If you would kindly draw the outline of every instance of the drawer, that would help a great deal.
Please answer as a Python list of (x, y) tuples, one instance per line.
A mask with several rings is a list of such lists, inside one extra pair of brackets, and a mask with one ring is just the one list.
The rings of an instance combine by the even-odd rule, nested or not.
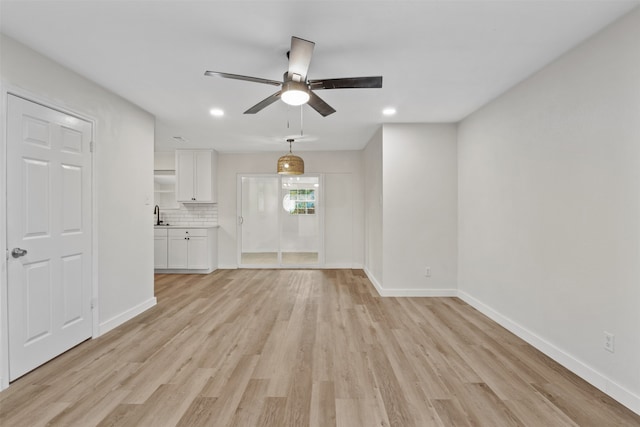
[(182, 229), (177, 228), (175, 229), (168, 229), (169, 237), (189, 237), (187, 236), (196, 237), (208, 237), (208, 229), (194, 229), (196, 228)]
[(167, 237), (168, 235), (168, 230), (166, 229), (154, 229), (154, 237)]

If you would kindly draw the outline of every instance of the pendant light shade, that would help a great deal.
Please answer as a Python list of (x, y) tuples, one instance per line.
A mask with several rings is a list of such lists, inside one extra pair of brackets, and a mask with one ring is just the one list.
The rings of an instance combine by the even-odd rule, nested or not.
[(294, 140), (289, 138), (287, 141), (290, 145), (290, 149), (289, 153), (282, 156), (278, 159), (277, 166), (277, 173), (284, 175), (299, 175), (304, 174), (304, 162), (302, 158), (293, 154), (291, 151), (291, 145)]

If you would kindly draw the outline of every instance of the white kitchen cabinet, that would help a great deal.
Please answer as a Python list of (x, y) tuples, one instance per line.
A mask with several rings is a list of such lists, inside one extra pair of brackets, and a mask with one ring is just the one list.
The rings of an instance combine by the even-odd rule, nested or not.
[(176, 162), (176, 198), (178, 202), (187, 203), (216, 203), (217, 199), (216, 186), (214, 181), (216, 173), (216, 152), (213, 150), (176, 150), (175, 160)]
[(178, 234), (178, 232), (183, 230), (172, 230), (168, 237), (168, 268), (173, 269), (188, 269), (188, 242), (187, 238), (184, 234), (184, 232)]
[(167, 246), (167, 261), (166, 272), (185, 272), (208, 273), (217, 268), (217, 228), (172, 228), (166, 230), (156, 230), (167, 232), (166, 238)]
[(167, 241), (168, 234), (166, 229), (154, 229), (154, 269), (164, 269), (168, 268), (168, 239)]

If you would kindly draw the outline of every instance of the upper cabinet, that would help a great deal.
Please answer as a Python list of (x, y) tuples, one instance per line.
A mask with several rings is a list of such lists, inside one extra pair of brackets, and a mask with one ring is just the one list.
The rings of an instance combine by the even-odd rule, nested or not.
[(216, 186), (214, 180), (216, 173), (216, 152), (213, 150), (176, 150), (175, 154), (176, 170), (176, 198), (178, 202), (187, 203), (217, 203)]

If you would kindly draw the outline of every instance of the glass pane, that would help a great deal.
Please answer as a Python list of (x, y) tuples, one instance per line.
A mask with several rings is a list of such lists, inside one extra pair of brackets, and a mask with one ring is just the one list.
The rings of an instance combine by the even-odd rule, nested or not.
[(241, 264), (246, 265), (278, 265), (279, 236), (278, 232), (279, 196), (279, 177), (242, 177), (241, 200), (242, 209)]
[(317, 207), (318, 193), (320, 189), (320, 182), (319, 177), (309, 176), (302, 176), (298, 177), (282, 177), (282, 194), (281, 199), (282, 219), (281, 246), (283, 265), (314, 265), (319, 263), (320, 237), (320, 222)]

